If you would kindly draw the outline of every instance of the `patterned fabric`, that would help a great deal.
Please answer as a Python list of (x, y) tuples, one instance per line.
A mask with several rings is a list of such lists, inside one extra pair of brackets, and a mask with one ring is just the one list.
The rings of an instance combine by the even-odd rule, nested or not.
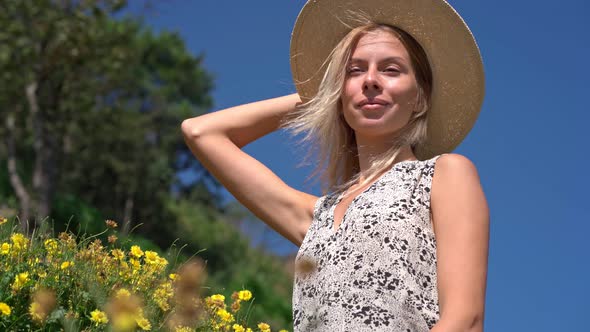
[(294, 331), (399, 331), (428, 332), (439, 319), (436, 266), (436, 243), (430, 215), (430, 192), (435, 163), (440, 155), (426, 161), (403, 161), (396, 164), (351, 202), (338, 229), (334, 232), (334, 209), (343, 196), (330, 194), (319, 198), (315, 206), (314, 217), (295, 259), (296, 269), (293, 297), (293, 313)]

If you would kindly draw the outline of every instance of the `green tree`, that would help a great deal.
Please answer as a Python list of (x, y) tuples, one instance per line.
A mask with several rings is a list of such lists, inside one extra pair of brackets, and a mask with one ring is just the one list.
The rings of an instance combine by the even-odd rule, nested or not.
[[(115, 67), (122, 67), (128, 55), (123, 52), (127, 36), (120, 26), (126, 23), (110, 23), (107, 14), (118, 11), (124, 2), (104, 0), (79, 2), (63, 1), (3, 1), (0, 7), (0, 23), (3, 28), (0, 32), (0, 74), (1, 84), (0, 99), (4, 121), (2, 130), (6, 144), (4, 150), (10, 182), (19, 201), (21, 222), (26, 223), (30, 218), (40, 220), (49, 214), (60, 178), (62, 160), (72, 138), (69, 134), (69, 124), (77, 122), (80, 114), (80, 107), (87, 104), (92, 95), (83, 90), (89, 85), (94, 85), (94, 89), (103, 88), (110, 86), (109, 78), (101, 75)], [(114, 47), (98, 47), (101, 45), (109, 45)], [(112, 50), (120, 45), (120, 51)]]
[(164, 32), (157, 34), (146, 28), (135, 18), (113, 18), (125, 5), (124, 1), (104, 0), (67, 1), (0, 1), (0, 126), (0, 209), (4, 203), (17, 210), (24, 227), (28, 219), (39, 223), (50, 215), (59, 229), (73, 216), (75, 222), (84, 224), (84, 229), (92, 233), (103, 228), (102, 221), (107, 218), (119, 221), (124, 232), (142, 223), (137, 231), (163, 248), (168, 248), (175, 238), (189, 245), (183, 252), (190, 254), (206, 249), (200, 256), (207, 260), (212, 291), (229, 291), (243, 287), (253, 290), (258, 304), (253, 319), (284, 326), (290, 319), (291, 278), (277, 259), (251, 247), (247, 239), (232, 225), (231, 218), (221, 214), (216, 191), (218, 185), (192, 155), (181, 137), (180, 126), (182, 120), (202, 113), (211, 106), (212, 77), (203, 69), (201, 57), (190, 54), (177, 34)]
[[(211, 78), (201, 67), (202, 58), (192, 56), (185, 48), (183, 42), (178, 35), (169, 33), (156, 35), (145, 29), (136, 36), (129, 47), (136, 51), (135, 62), (127, 64), (127, 69), (133, 74), (123, 80), (120, 89), (104, 96), (97, 107), (77, 124), (78, 138), (72, 145), (72, 156), (67, 163), (68, 174), (63, 188), (79, 193), (80, 198), (91, 202), (109, 217), (122, 221), (124, 232), (133, 226), (133, 220), (145, 223), (140, 230), (146, 234), (157, 235), (163, 246), (171, 239), (161, 235), (170, 233), (171, 222), (174, 218), (163, 202), (169, 197), (198, 199), (208, 207), (216, 207), (217, 198), (209, 192), (218, 185), (192, 155), (179, 133), (179, 125), (183, 119), (202, 113), (212, 104), (208, 92), (212, 87)], [(189, 172), (201, 174), (194, 181), (183, 181), (180, 174)]]
[[(0, 64), (3, 89), (0, 93), (0, 103), (5, 120), (1, 130), (6, 139), (2, 151), (6, 161), (7, 178), (17, 199), (23, 225), (30, 219), (41, 220), (49, 215), (56, 200), (61, 199), (59, 194), (75, 193), (78, 199), (92, 204), (107, 217), (123, 221), (125, 231), (131, 227), (132, 221), (162, 221), (146, 223), (144, 231), (159, 234), (170, 216), (162, 202), (173, 189), (177, 198), (194, 197), (213, 205), (217, 199), (206, 190), (216, 183), (190, 154), (178, 131), (182, 119), (201, 113), (211, 106), (209, 92), (212, 87), (212, 78), (201, 68), (202, 59), (189, 53), (178, 35), (169, 33), (155, 35), (133, 19), (116, 20), (111, 17), (125, 5), (124, 1), (93, 0), (81, 2), (33, 1), (3, 2), (0, 23), (8, 28), (0, 33)], [(188, 171), (201, 173), (196, 179), (202, 183), (180, 181), (179, 174)]]

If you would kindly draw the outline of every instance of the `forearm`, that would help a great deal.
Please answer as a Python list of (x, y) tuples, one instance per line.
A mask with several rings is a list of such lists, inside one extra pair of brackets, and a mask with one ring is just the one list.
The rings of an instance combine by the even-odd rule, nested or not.
[(253, 141), (278, 129), (283, 118), (287, 114), (295, 110), (296, 105), (301, 102), (297, 93), (289, 95), (246, 104), (188, 119), (182, 123), (182, 130), (184, 135), (195, 138), (199, 137), (221, 135), (227, 137), (240, 148)]

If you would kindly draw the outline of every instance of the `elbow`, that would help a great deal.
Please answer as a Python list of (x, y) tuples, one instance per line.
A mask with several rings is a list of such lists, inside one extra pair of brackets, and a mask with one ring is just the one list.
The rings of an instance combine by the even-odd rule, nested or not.
[(190, 118), (184, 120), (181, 125), (181, 129), (182, 133), (185, 138), (193, 140), (198, 139), (198, 138), (203, 136), (203, 132), (202, 127), (199, 123), (199, 122), (198, 118)]
[(440, 321), (436, 324), (434, 329), (430, 331), (445, 331), (468, 332), (483, 332), (484, 325), (483, 322), (483, 314), (466, 314), (461, 316), (451, 317), (441, 317)]
[(482, 315), (476, 314), (478, 315), (473, 315), (466, 320), (467, 323), (464, 330), (466, 332), (483, 332), (483, 327), (484, 327), (483, 323), (483, 319)]

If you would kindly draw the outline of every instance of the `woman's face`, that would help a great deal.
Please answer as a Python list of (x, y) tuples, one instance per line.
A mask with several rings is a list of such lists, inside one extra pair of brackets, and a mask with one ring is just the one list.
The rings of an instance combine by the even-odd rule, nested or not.
[(408, 52), (398, 38), (390, 33), (382, 31), (376, 31), (362, 36), (354, 49), (350, 60), (346, 68), (347, 74), (341, 99), (344, 118), (348, 124), (355, 132), (358, 140), (362, 137), (369, 139), (387, 139), (395, 136), (396, 132), (408, 123), (416, 104), (418, 88)]

